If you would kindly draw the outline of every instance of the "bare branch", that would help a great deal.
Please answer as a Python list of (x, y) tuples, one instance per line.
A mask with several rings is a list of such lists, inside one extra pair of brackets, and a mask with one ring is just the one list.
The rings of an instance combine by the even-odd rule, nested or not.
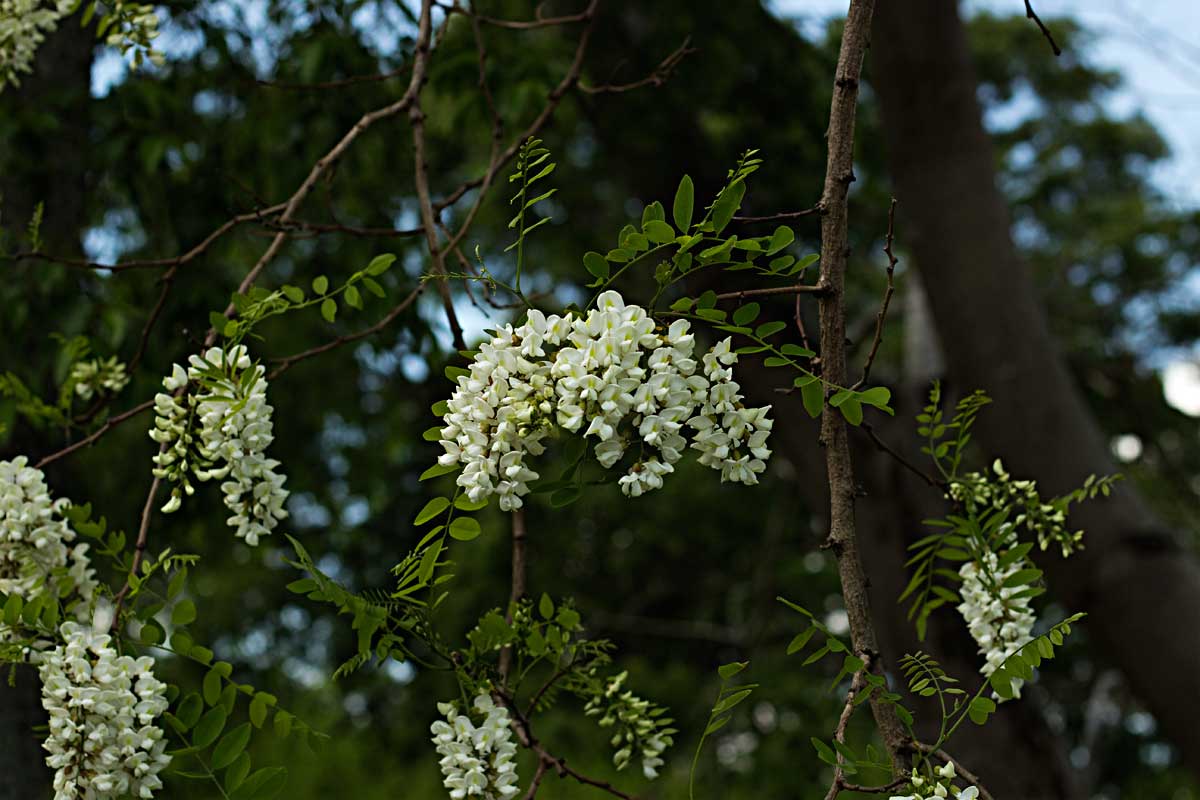
[(875, 432), (872, 425), (864, 421), (859, 427), (864, 431), (880, 451), (884, 452), (923, 480), (933, 488), (943, 488), (947, 485), (945, 481), (935, 478), (912, 463), (907, 458), (884, 442)]
[(553, 755), (542, 745), (534, 735), (528, 719), (520, 711), (510, 697), (502, 692), (494, 692), (493, 696), (510, 711), (510, 726), (516, 734), (519, 742), (525, 747), (537, 755), (540, 765), (544, 765), (548, 770), (552, 768), (559, 777), (569, 777), (582, 784), (593, 787), (623, 800), (637, 800), (636, 796), (625, 793), (608, 782), (589, 777), (568, 766), (565, 759)]
[(401, 302), (388, 312), (381, 320), (369, 327), (351, 334), (340, 336), (323, 344), (292, 355), (276, 359), (277, 366), (269, 373), (268, 380), (273, 380), (299, 362), (330, 351), (348, 343), (370, 336), (386, 327), (409, 307), (423, 291), (424, 287), (423, 283), (408, 294)]
[(743, 223), (757, 223), (783, 221), (824, 213), (824, 208), (819, 204), (810, 208), (792, 212), (782, 212), (774, 214), (762, 216), (734, 216), (732, 221)]
[(1045, 26), (1032, 7), (1031, 0), (1025, 0), (1026, 17), (1034, 21), (1037, 25), (1049, 43), (1055, 56), (1060, 56), (1062, 52), (1057, 44), (1048, 28)]
[(255, 84), (262, 87), (283, 90), (306, 91), (315, 91), (339, 89), (356, 84), (385, 81), (403, 74), (411, 68), (411, 63), (387, 72), (368, 75), (352, 76), (348, 78), (314, 83), (292, 83), (263, 80), (255, 80)]
[[(431, 261), (431, 272), (436, 277), (445, 276), (444, 250), (439, 243), (436, 214), (432, 202), (429, 185), (424, 122), (425, 116), (420, 103), (420, 91), (427, 78), (427, 67), (430, 50), (429, 34), (434, 0), (423, 0), (412, 81), (413, 94), (409, 109), (409, 119), (412, 130), (414, 153), (414, 177), (420, 213)], [(455, 350), (466, 350), (463, 332), (455, 311), (449, 286), (445, 281), (438, 281), (438, 288), (453, 339)]]
[(862, 378), (850, 389), (855, 390), (866, 384), (868, 380), (872, 365), (882, 341), (883, 327), (891, 300), (894, 293), (894, 271), (897, 264), (897, 260), (893, 253), (894, 231), (894, 218), (897, 201), (893, 196), (889, 207), (887, 232), (885, 240), (884, 251), (888, 259), (888, 265), (886, 269), (886, 287), (876, 319), (875, 330), (872, 345), (867, 356), (863, 369)]
[[(134, 554), (129, 572), (129, 576), (136, 575), (140, 567), (147, 544), (150, 519), (153, 513), (153, 507), (161, 481), (161, 477), (155, 476), (143, 508)], [(120, 624), (120, 612), (124, 601), (131, 589), (131, 584), (128, 575), (126, 581), (115, 597), (114, 610), (111, 626), (111, 630), (117, 630)], [(160, 454), (166, 450), (167, 446), (164, 442), (160, 447)]]
[(83, 259), (62, 257), (38, 251), (20, 252), (8, 257), (15, 263), (28, 260), (35, 260), (49, 262), (71, 267), (108, 271), (114, 273), (130, 270), (172, 267), (179, 267), (193, 260), (205, 252), (210, 246), (227, 233), (242, 224), (255, 221), (263, 222), (266, 218), (286, 209), (285, 202), (236, 216), (221, 225), (191, 249), (180, 255), (168, 258), (133, 260), (109, 264)]
[[(865, 685), (865, 675), (871, 668), (870, 659), (866, 659), (863, 668), (857, 671), (853, 676), (839, 720), (835, 728), (834, 741), (844, 745), (846, 729), (855, 707), (855, 699)], [(826, 800), (835, 800), (840, 792), (845, 788), (843, 762), (843, 756), (838, 752), (833, 781), (826, 795)]]
[(122, 413), (110, 418), (97, 430), (83, 439), (44, 457), (34, 466), (38, 469), (42, 469), (47, 465), (64, 457), (78, 450), (89, 446), (110, 430), (125, 421), (132, 418), (153, 407), (154, 401), (148, 400)]
[(579, 13), (554, 17), (542, 17), (540, 5), (535, 15), (535, 19), (526, 21), (502, 19), (479, 14), (471, 10), (464, 8), (456, 2), (449, 4), (437, 1), (437, 6), (450, 14), (460, 14), (470, 17), (476, 21), (496, 27), (514, 30), (528, 30), (540, 28), (560, 26), (589, 21), (591, 6)]
[(656, 66), (649, 75), (639, 80), (622, 84), (615, 84), (611, 83), (594, 86), (579, 83), (578, 90), (588, 94), (621, 93), (649, 86), (657, 88), (665, 84), (682, 61), (687, 56), (698, 52), (696, 48), (690, 47), (691, 37), (686, 37), (680, 46), (673, 51)]
[(822, 297), (828, 294), (828, 287), (819, 283), (814, 285), (800, 284), (789, 286), (752, 289), (716, 294), (716, 300), (741, 300), (754, 297), (789, 295), (799, 295), (808, 294), (817, 297)]

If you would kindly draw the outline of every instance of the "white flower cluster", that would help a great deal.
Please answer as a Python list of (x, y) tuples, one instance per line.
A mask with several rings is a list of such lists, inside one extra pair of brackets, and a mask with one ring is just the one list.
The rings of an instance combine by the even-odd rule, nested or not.
[[(80, 618), (86, 618), (96, 584), (87, 553), (88, 544), (73, 544), (75, 534), (61, 514), (69, 502), (65, 499), (52, 500), (42, 471), (29, 466), (26, 456), (18, 456), (10, 461), (0, 461), (0, 593), (19, 596), (27, 602), (47, 589), (53, 597), (63, 594), (63, 590), (70, 589), (68, 603), (74, 603)], [(5, 625), (0, 624), (0, 639), (4, 638)]]
[[(962, 602), (956, 607), (967, 623), (968, 629), (986, 660), (980, 672), (986, 676), (990, 675), (1010, 656), (1030, 641), (1035, 618), (1027, 596), (1016, 596), (1024, 587), (1004, 587), (1004, 582), (1015, 573), (1030, 566), (1026, 559), (1019, 559), (1001, 568), (998, 557), (993, 551), (986, 551), (982, 557), (983, 568), (974, 561), (965, 562), (958, 572), (963, 579), (959, 591)], [(1023, 680), (1012, 679), (1013, 695), (1019, 697)]]
[(610, 743), (616, 750), (613, 760), (618, 771), (627, 766), (636, 752), (640, 755), (643, 774), (648, 779), (655, 779), (664, 761), (661, 754), (673, 743), (674, 729), (669, 727), (672, 720), (662, 717), (663, 710), (629, 691), (621, 691), (628, 673), (623, 671), (609, 680), (602, 693), (591, 699), (585, 706), (585, 716), (599, 716), (598, 725), (604, 728), (616, 726), (617, 730)]
[(39, 666), (44, 707), (49, 713), (49, 734), (44, 746), (49, 754), (45, 762), (56, 771), (54, 779), (55, 800), (126, 797), (149, 798), (163, 785), (158, 773), (169, 763), (163, 731), (153, 723), (169, 706), (165, 696), (166, 685), (153, 676), (153, 658), (120, 656), (112, 646), (109, 634), (96, 632), (91, 626), (68, 622), (60, 626), (64, 643), (43, 656)]
[(438, 703), (439, 710), (447, 719), (433, 722), (431, 731), (437, 751), (442, 757), (440, 764), (444, 777), (444, 784), (453, 800), (476, 796), (482, 800), (505, 800), (519, 791), (515, 758), (517, 749), (512, 740), (507, 709), (494, 703), (489, 695), (480, 693), (474, 700), (474, 709), (486, 717), (477, 727), (466, 714), (459, 713), (452, 703)]
[(684, 433), (693, 432), (691, 447), (700, 452), (699, 462), (721, 471), (722, 480), (754, 484), (771, 452), (766, 445), (772, 425), (768, 408), (745, 408), (731, 369), (738, 359), (726, 338), (698, 361), (693, 357), (695, 342), (687, 320), (679, 320), (660, 331), (642, 306), (627, 305), (616, 291), (605, 291), (587, 315), (546, 316), (532, 309), (525, 323), (515, 328), (509, 324), (481, 346), (467, 375), (459, 377), (441, 429), (442, 466), (464, 465), (457, 482), (473, 502), (498, 494), (502, 511), (518, 509), (538, 474), (525, 464), (525, 454), (540, 455), (554, 426), (598, 440), (593, 451), (601, 466), (611, 468), (633, 447), (638, 459), (619, 481), (623, 493), (635, 497), (661, 486), (689, 445)]
[(19, 85), (19, 74), (30, 72), (37, 48), (48, 34), (56, 28), (60, 19), (72, 11), (76, 0), (0, 0), (0, 91), (8, 84)]
[(942, 800), (948, 798), (955, 800), (977, 800), (979, 796), (979, 791), (977, 787), (971, 786), (964, 789), (959, 789), (953, 785), (952, 780), (957, 777), (955, 768), (953, 763), (947, 763), (942, 767), (934, 769), (934, 779), (923, 778), (915, 773), (911, 778), (910, 785), (913, 793), (908, 795), (894, 795), (888, 800)]
[(69, 380), (74, 383), (74, 392), (84, 401), (90, 400), (97, 392), (104, 391), (115, 394), (121, 391), (128, 383), (130, 379), (126, 371), (126, 365), (118, 360), (115, 355), (106, 359), (94, 359), (76, 362), (72, 367)]
[(148, 435), (165, 446), (154, 458), (154, 474), (176, 484), (162, 512), (171, 514), (181, 506), (183, 495), (194, 491), (189, 474), (202, 481), (220, 479), (225, 504), (234, 514), (226, 520), (249, 545), (256, 545), (260, 537), (268, 534), (288, 512), (282, 507), (289, 493), (282, 487), (287, 477), (275, 471), (280, 462), (266, 457), (264, 452), (273, 440), (272, 406), (267, 403), (265, 369), (251, 361), (246, 346), (238, 345), (228, 350), (212, 347), (203, 356), (192, 355), (188, 370), (177, 364), (163, 383), (168, 392), (177, 392), (195, 380), (200, 388), (179, 397), (163, 392), (155, 396), (156, 420)]

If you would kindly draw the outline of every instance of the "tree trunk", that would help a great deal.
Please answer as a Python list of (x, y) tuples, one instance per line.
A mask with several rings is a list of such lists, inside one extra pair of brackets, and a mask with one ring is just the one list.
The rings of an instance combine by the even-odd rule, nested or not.
[[(1068, 491), (1091, 474), (1114, 473), (1102, 431), (1087, 409), (1056, 350), (1028, 266), (1017, 253), (1010, 235), (1010, 216), (995, 185), (994, 158), (976, 97), (976, 81), (956, 0), (893, 1), (880, 4), (874, 29), (871, 79), (880, 99), (892, 174), (900, 204), (900, 231), (919, 268), (944, 350), (948, 374), (958, 387), (985, 389), (996, 401), (980, 418), (976, 439), (984, 451), (1001, 456), (1014, 474), (1035, 477), (1046, 492)], [(1155, 716), (1191, 770), (1200, 776), (1200, 685), (1200, 563), (1153, 516), (1133, 490), (1121, 485), (1112, 498), (1085, 503), (1072, 514), (1072, 526), (1086, 530), (1087, 550), (1067, 561), (1042, 556), (1051, 589), (1070, 610), (1087, 611), (1087, 635), (1123, 672), (1133, 690)]]
[[(0, 143), (0, 225), (12, 233), (23, 233), (39, 202), (44, 204), (44, 219), (40, 233), (48, 252), (73, 256), (80, 251), (80, 235), (84, 226), (85, 162), (88, 147), (90, 79), (95, 26), (81, 29), (75, 16), (62, 21), (59, 28), (39, 49), (32, 74), (23, 75), (20, 89), (7, 88), (0, 97), (0, 115), (38, 115), (38, 124), (20, 124), (21, 133)], [(51, 781), (39, 735), (33, 729), (48, 722), (41, 706), (39, 682), (33, 667), (23, 666), (17, 670), (15, 684), (0, 680), (0, 800), (37, 800), (51, 796)], [(38, 279), (37, 267), (23, 267), (22, 274), (30, 281)], [(22, 443), (13, 441), (14, 449), (20, 451)]]

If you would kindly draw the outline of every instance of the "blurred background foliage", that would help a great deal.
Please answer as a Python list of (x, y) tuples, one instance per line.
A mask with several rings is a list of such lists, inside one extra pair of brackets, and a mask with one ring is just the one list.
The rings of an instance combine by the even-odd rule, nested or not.
[[(107, 260), (169, 256), (185, 251), (227, 218), (283, 199), (362, 112), (392, 102), (403, 90), (412, 23), (403, 5), (365, 0), (217, 2), (176, 1), (164, 5), (164, 68), (131, 75), (99, 53), (85, 85), (78, 71), (29, 94), (0, 95), (0, 153), (7, 249), (19, 249), (32, 203), (46, 200), (43, 236), (52, 251)], [(796, 622), (773, 599), (781, 593), (842, 625), (833, 561), (818, 548), (823, 522), (789, 485), (797, 470), (780, 452), (763, 487), (720, 486), (707, 470), (685, 470), (662, 491), (632, 502), (608, 486), (562, 512), (535, 503), (530, 512), (532, 592), (574, 598), (591, 633), (615, 639), (634, 690), (671, 708), (683, 731), (662, 779), (648, 786), (622, 775), (644, 797), (684, 797), (688, 759), (717, 687), (715, 665), (744, 658), (762, 688), (718, 736), (701, 764), (702, 797), (818, 797), (827, 779), (807, 740), (831, 731), (839, 708), (824, 673), (782, 655)], [(1155, 365), (1197, 336), (1195, 306), (1177, 288), (1200, 260), (1200, 218), (1161, 197), (1147, 175), (1168, 149), (1145, 117), (1114, 114), (1104, 102), (1121, 77), (1088, 62), (1089, 34), (1063, 18), (1052, 23), (1066, 54), (1056, 60), (1024, 18), (980, 15), (969, 27), (1003, 190), (1013, 207), (1015, 238), (1035, 266), (1054, 331), (1104, 428), (1139, 443), (1125, 468), (1166, 518), (1192, 529), (1200, 464), (1196, 421), (1165, 405)], [(606, 250), (619, 229), (651, 200), (669, 201), (681, 174), (691, 173), (701, 195), (714, 191), (741, 150), (757, 146), (768, 163), (752, 181), (744, 213), (765, 214), (811, 207), (820, 194), (837, 27), (813, 38), (754, 2), (659, 0), (653, 4), (614, 4), (601, 15), (584, 74), (589, 85), (635, 81), (688, 37), (696, 50), (664, 85), (625, 93), (570, 93), (543, 136), (559, 162), (551, 218), (529, 245), (529, 284), (547, 309), (581, 298), (583, 251)], [(290, 798), (436, 798), (444, 794), (427, 731), (438, 700), (455, 695), (452, 679), (405, 664), (374, 665), (335, 683), (327, 675), (355, 650), (349, 622), (284, 591), (295, 575), (281, 535), (251, 551), (232, 540), (212, 486), (184, 514), (156, 519), (152, 541), (203, 555), (192, 586), (202, 616), (194, 626), (239, 673), (331, 737), (313, 756), (292, 739), (260, 738), (253, 759), (288, 765)], [(377, 335), (296, 366), (271, 386), (279, 457), (292, 489), (288, 526), (327, 571), (353, 588), (388, 587), (389, 569), (416, 541), (410, 521), (431, 492), (416, 480), (439, 451), (419, 433), (434, 423), (429, 407), (450, 392), (442, 367), (455, 360), (435, 293)], [(158, 290), (158, 269), (112, 275), (29, 261), (3, 267), (0, 365), (46, 395), (65, 377), (53, 333), (88, 335), (97, 354), (129, 357)], [(1097, 797), (1197, 797), (1197, 788), (1144, 713), (1082, 641), (1041, 678), (1046, 691), (1032, 692)], [(398, 253), (403, 267), (385, 275), (389, 296), (328, 326), (315, 310), (265, 326), (257, 355), (281, 357), (373, 323), (412, 286), (426, 265), (420, 238), (326, 233), (294, 236), (263, 277), (264, 286), (347, 275), (381, 252)], [(301, 219), (330, 225), (406, 229), (416, 225), (410, 136), (400, 120), (379, 124), (362, 137), (304, 206)], [(114, 405), (119, 411), (151, 396), (172, 362), (184, 360), (274, 232), (250, 224), (225, 237), (180, 273), (138, 375)], [(452, 21), (433, 62), (426, 98), (435, 194), (481, 172), (490, 135), (469, 21)], [(881, 246), (890, 194), (874, 97), (866, 87), (852, 196), (851, 336), (867, 339), (883, 279)], [(95, 505), (115, 526), (135, 529), (154, 447), (136, 421), (48, 470), (57, 494)], [(574, 29), (487, 30), (488, 79), (510, 136), (528, 122), (567, 66)], [(491, 511), (482, 538), (456, 549), (459, 569), (443, 627), (451, 640), (507, 596), (509, 560), (505, 519)], [(609, 776), (609, 750), (602, 730), (557, 711), (539, 727), (540, 737), (581, 769)], [(487, 201), (468, 241), (497, 275), (507, 275), (504, 186)], [(0, 454), (44, 455), (65, 443), (60, 431), (30, 429), (0, 400)], [(458, 287), (455, 300), (472, 334), (507, 317)], [(893, 315), (877, 375), (897, 380), (903, 314)], [(793, 398), (776, 398), (779, 424), (816, 430)], [(531, 4), (509, 0), (478, 4), (495, 17), (528, 18)], [(796, 253), (815, 252), (818, 226), (813, 217), (798, 219)], [(395, 77), (322, 89), (295, 86), (396, 71)], [(63, 153), (37, 149), (77, 125), (80, 141)], [(210, 797), (210, 786), (175, 781), (172, 798)], [(574, 784), (549, 782), (544, 798), (581, 796)], [(200, 673), (166, 659), (173, 680), (199, 681)], [(788, 319), (786, 302), (769, 311)]]

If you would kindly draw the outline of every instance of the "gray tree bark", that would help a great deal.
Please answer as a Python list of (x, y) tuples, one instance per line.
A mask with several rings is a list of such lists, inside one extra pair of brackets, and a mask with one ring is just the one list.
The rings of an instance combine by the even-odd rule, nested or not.
[[(39, 49), (32, 74), (24, 75), (20, 89), (7, 88), (0, 97), (0, 114), (39, 115), (38, 126), (21, 125), (24, 135), (0, 140), (0, 225), (10, 232), (23, 232), (39, 202), (44, 203), (44, 221), (40, 231), (47, 251), (74, 256), (80, 249), (80, 235), (84, 226), (85, 158), (88, 148), (90, 79), (95, 28), (82, 29), (74, 16), (64, 21)], [(0, 800), (34, 800), (51, 797), (51, 777), (36, 727), (48, 724), (41, 706), (39, 683), (34, 668), (25, 666), (17, 668), (13, 685), (0, 680)], [(30, 268), (23, 273), (33, 280), (37, 270)]]

